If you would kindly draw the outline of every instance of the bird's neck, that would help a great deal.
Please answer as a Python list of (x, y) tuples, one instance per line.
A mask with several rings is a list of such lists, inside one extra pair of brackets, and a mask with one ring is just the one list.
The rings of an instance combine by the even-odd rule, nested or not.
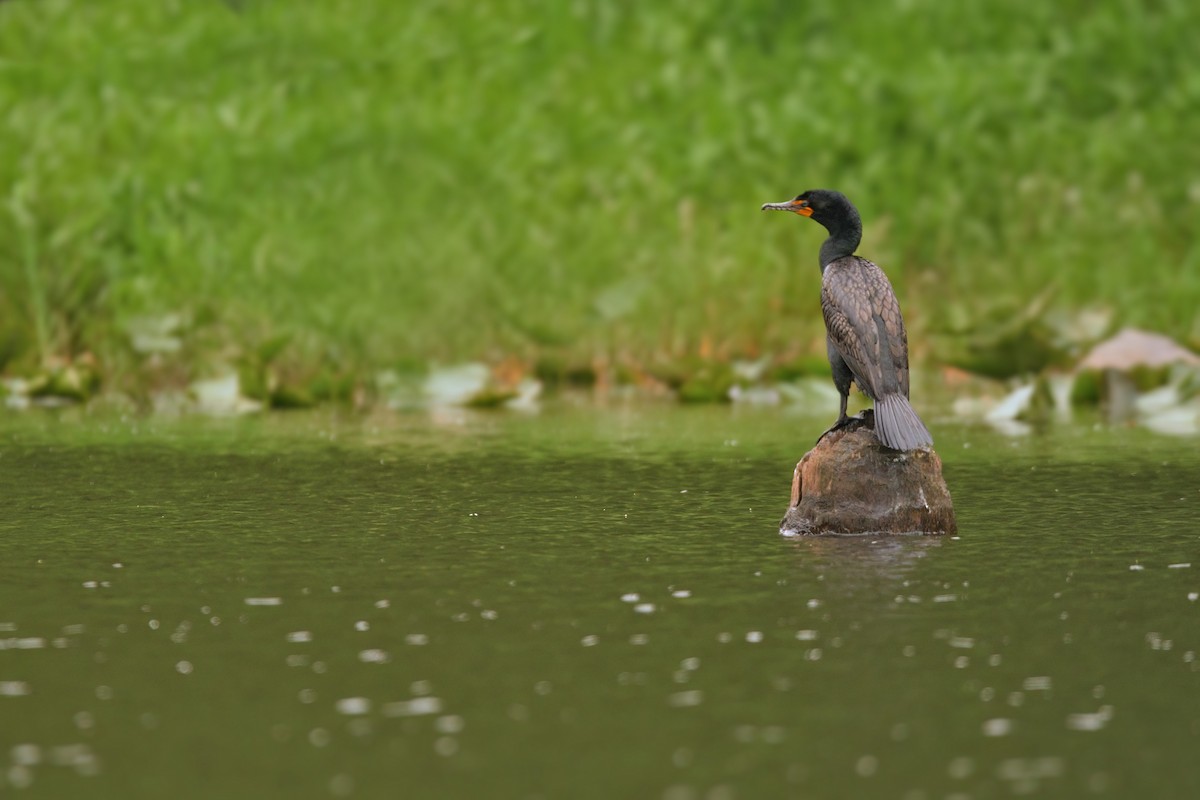
[(819, 255), (822, 270), (832, 262), (839, 258), (853, 254), (861, 240), (862, 230), (861, 219), (856, 213), (842, 221), (825, 225), (830, 234), (821, 247)]

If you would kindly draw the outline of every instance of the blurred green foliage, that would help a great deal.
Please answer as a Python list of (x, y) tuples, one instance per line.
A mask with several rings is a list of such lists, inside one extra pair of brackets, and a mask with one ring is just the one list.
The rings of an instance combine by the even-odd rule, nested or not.
[[(758, 206), (815, 187), (837, 187), (855, 199), (866, 219), (863, 253), (886, 268), (901, 295), (917, 358), (931, 357), (921, 332), (1056, 288), (1056, 304), (1113, 306), (1117, 321), (1195, 338), (1200, 294), (1200, 156), (1194, 131), (1200, 84), (1195, 42), (1200, 6), (1183, 0), (956, 4), (922, 0), (626, 4), (598, 1), (333, 0), (309, 3), (197, 0), (12, 0), (0, 4), (0, 194), (0, 357), (13, 367), (92, 353), (109, 370), (137, 371), (141, 357), (129, 346), (131, 320), (180, 313), (205, 324), (207, 347), (184, 348), (199, 360), (335, 362), (352, 370), (412, 360), (555, 356), (583, 366), (598, 354), (696, 354), (703, 340), (715, 358), (770, 352), (790, 359), (823, 353), (816, 254), (824, 232), (808, 221), (758, 213)], [(253, 355), (280, 336), (288, 354)]]

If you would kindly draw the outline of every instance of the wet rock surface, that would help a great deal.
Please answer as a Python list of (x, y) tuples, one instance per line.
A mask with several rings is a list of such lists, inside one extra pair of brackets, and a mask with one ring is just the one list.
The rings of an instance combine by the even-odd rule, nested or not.
[(861, 534), (952, 534), (958, 531), (951, 498), (943, 477), (941, 460), (932, 448), (900, 452), (883, 447), (875, 437), (870, 411), (861, 419), (854, 419), (847, 427), (827, 435), (800, 460), (795, 469), (789, 508), (780, 526), (783, 535)]

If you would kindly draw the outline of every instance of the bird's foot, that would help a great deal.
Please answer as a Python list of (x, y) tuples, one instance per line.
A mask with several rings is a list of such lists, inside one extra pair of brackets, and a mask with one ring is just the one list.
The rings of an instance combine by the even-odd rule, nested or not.
[(873, 409), (866, 409), (854, 416), (844, 416), (838, 419), (835, 423), (818, 438), (816, 444), (820, 444), (823, 439), (830, 434), (840, 430), (849, 429), (853, 430), (859, 427), (866, 427), (870, 429), (874, 428)]

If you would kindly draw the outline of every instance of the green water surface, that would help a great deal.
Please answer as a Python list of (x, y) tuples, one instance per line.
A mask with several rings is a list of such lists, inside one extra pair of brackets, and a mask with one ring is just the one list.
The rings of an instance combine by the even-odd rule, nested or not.
[(0, 424), (0, 795), (54, 798), (647, 798), (677, 800), (752, 798), (1194, 798), (1200, 791), (1200, 455), (1195, 440), (1079, 426), (1012, 440), (980, 428), (933, 426), (959, 516), (959, 538), (782, 538), (777, 532), (795, 462), (823, 425), (776, 410), (584, 408), (527, 416), (460, 412), (358, 419), (323, 413), (225, 421), (98, 420), (81, 415), (9, 414)]

